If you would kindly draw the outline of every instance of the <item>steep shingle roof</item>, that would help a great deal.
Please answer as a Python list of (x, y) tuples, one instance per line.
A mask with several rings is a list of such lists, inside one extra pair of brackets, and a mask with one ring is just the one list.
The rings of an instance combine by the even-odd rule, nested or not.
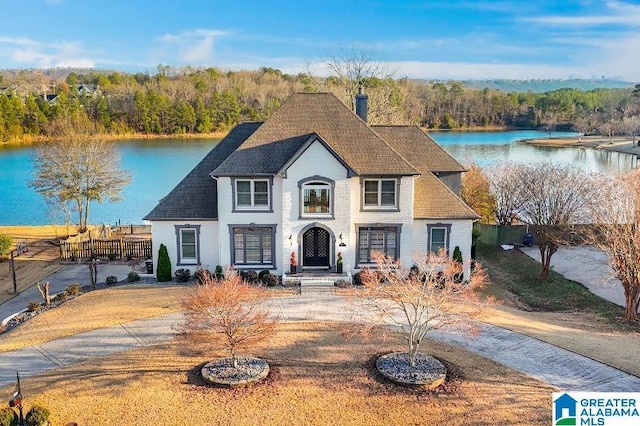
[(413, 208), (414, 219), (476, 219), (480, 217), (457, 196), (454, 192), (432, 173), (427, 172), (414, 180), (414, 210)]
[(211, 174), (218, 176), (245, 174), (276, 174), (286, 162), (302, 145), (308, 136), (315, 133), (358, 175), (415, 175), (419, 172), (357, 116), (333, 95), (328, 93), (299, 93), (293, 95), (254, 133)]
[(467, 170), (428, 135), (415, 125), (405, 125), (403, 126), (372, 126), (372, 129), (376, 132), (397, 150), (404, 158), (408, 159), (411, 164), (424, 174), (425, 171), (436, 172), (463, 172)]
[(256, 131), (262, 123), (244, 123), (237, 126), (208, 153), (193, 170), (186, 175), (184, 179), (173, 188), (144, 219), (151, 220), (198, 219), (213, 220), (217, 219), (217, 183), (209, 174), (217, 167), (251, 135)]
[(421, 176), (414, 181), (414, 219), (477, 219), (478, 215), (461, 200), (455, 193), (432, 173), (437, 172), (462, 172), (467, 170), (461, 165), (432, 139), (416, 126), (371, 126), (374, 130), (399, 152), (403, 157), (407, 158), (421, 172)]

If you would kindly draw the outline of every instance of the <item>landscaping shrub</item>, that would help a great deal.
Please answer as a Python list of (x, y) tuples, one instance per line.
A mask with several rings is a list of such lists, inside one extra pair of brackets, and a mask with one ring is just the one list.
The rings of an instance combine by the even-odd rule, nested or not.
[(16, 413), (12, 408), (7, 407), (0, 409), (0, 426), (17, 426), (19, 421), (18, 415)]
[(30, 302), (27, 307), (27, 309), (29, 312), (33, 312), (37, 311), (41, 308), (41, 304), (38, 302)]
[(246, 270), (248, 271), (244, 271), (244, 275), (243, 278), (246, 282), (251, 284), (255, 284), (258, 282), (259, 278), (258, 274), (256, 271), (252, 270)]
[(110, 261), (114, 261), (116, 258), (117, 257), (115, 253), (111, 252), (108, 254), (108, 258)]
[(133, 270), (128, 273), (127, 278), (128, 282), (136, 282), (140, 280), (140, 278), (139, 274), (135, 271), (134, 272)]
[(188, 282), (191, 276), (191, 273), (189, 269), (185, 268), (180, 268), (175, 271), (175, 275), (179, 282)]
[(13, 241), (11, 237), (7, 235), (0, 235), (0, 257), (2, 257), (6, 256), (9, 252), (9, 250), (13, 243)]
[(109, 285), (113, 285), (117, 283), (118, 281), (117, 277), (115, 276), (107, 276), (106, 280), (106, 284)]
[(270, 271), (265, 269), (265, 270), (260, 271), (258, 275), (258, 279), (261, 281), (263, 281), (264, 276), (270, 274)]
[(263, 276), (262, 281), (267, 287), (272, 287), (278, 285), (279, 281), (279, 277), (276, 275), (269, 272), (265, 275)]
[(207, 282), (212, 278), (212, 274), (211, 273), (208, 269), (204, 268), (198, 268), (195, 272), (193, 276), (194, 279), (196, 283), (202, 285)]
[(79, 283), (74, 283), (66, 287), (66, 293), (71, 296), (77, 296), (81, 294), (81, 287)]
[(50, 414), (49, 410), (45, 408), (40, 406), (34, 405), (27, 413), (25, 417), (26, 422), (28, 426), (42, 426), (47, 425)]
[[(452, 256), (452, 260), (461, 266), (463, 264), (463, 260), (461, 252), (459, 246), (455, 246), (454, 251)], [(463, 281), (464, 277), (464, 273), (463, 272), (459, 272), (455, 274), (454, 278), (457, 283), (461, 283)]]
[(160, 244), (159, 252), (158, 257), (157, 274), (157, 278), (158, 282), (167, 282), (172, 280), (171, 272), (171, 264), (167, 249), (164, 244)]
[(215, 278), (219, 280), (224, 278), (224, 276), (223, 269), (221, 265), (217, 265), (215, 268)]
[(63, 302), (67, 300), (68, 298), (68, 293), (64, 292), (61, 292), (54, 297), (54, 300), (57, 301)]

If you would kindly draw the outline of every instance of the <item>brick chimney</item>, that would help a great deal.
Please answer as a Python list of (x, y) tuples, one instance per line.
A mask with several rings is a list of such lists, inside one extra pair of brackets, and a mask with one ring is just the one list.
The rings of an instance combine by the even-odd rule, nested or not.
[(367, 124), (368, 100), (368, 96), (363, 93), (362, 87), (359, 87), (358, 92), (355, 97), (355, 113)]

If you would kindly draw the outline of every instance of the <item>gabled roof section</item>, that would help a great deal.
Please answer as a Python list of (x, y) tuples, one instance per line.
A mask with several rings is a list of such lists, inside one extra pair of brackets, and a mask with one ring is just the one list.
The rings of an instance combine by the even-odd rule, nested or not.
[(318, 134), (326, 144), (351, 170), (360, 175), (416, 175), (420, 173), (398, 152), (333, 95), (328, 93), (298, 93), (293, 95), (223, 163), (211, 175), (222, 176), (245, 174), (276, 174), (314, 133)]
[(245, 123), (238, 125), (207, 154), (184, 179), (173, 188), (144, 219), (150, 220), (198, 219), (205, 220), (216, 220), (218, 216), (217, 209), (217, 183), (209, 174), (216, 168), (252, 134), (256, 131), (262, 123)]
[(421, 173), (432, 172), (463, 172), (467, 170), (428, 135), (415, 125), (405, 125), (403, 126), (372, 126), (372, 129), (383, 138), (400, 153), (403, 157), (408, 159)]
[(479, 217), (470, 207), (447, 186), (439, 179), (431, 173), (426, 173), (415, 179), (414, 184), (414, 219), (478, 219)]

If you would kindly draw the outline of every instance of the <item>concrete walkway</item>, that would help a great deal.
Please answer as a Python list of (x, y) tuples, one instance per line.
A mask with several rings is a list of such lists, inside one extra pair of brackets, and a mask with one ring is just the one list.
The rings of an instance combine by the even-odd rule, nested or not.
[[(620, 306), (625, 306), (624, 292), (620, 280), (613, 277), (614, 273), (610, 268), (606, 254), (593, 246), (561, 246), (551, 258), (551, 268), (569, 279), (581, 283), (593, 293), (602, 298)], [(536, 261), (541, 262), (540, 252), (537, 246), (531, 247), (522, 247), (521, 250)]]
[[(482, 324), (479, 334), (472, 336), (462, 332), (446, 331), (435, 332), (429, 336), (436, 340), (455, 345), (484, 356), (564, 390), (597, 391), (640, 391), (640, 378), (625, 373), (587, 358), (529, 337), (494, 326)], [(14, 382), (17, 369), (23, 377), (33, 376), (48, 370), (85, 361), (97, 356), (104, 356), (131, 349), (143, 347), (170, 340), (174, 337), (174, 327), (181, 319), (181, 314), (176, 313), (88, 332), (0, 355), (0, 385), (6, 385)], [(350, 321), (353, 317), (353, 309), (346, 299), (331, 292), (306, 292), (304, 288), (301, 295), (275, 298), (269, 301), (273, 312), (280, 315), (284, 321)]]

